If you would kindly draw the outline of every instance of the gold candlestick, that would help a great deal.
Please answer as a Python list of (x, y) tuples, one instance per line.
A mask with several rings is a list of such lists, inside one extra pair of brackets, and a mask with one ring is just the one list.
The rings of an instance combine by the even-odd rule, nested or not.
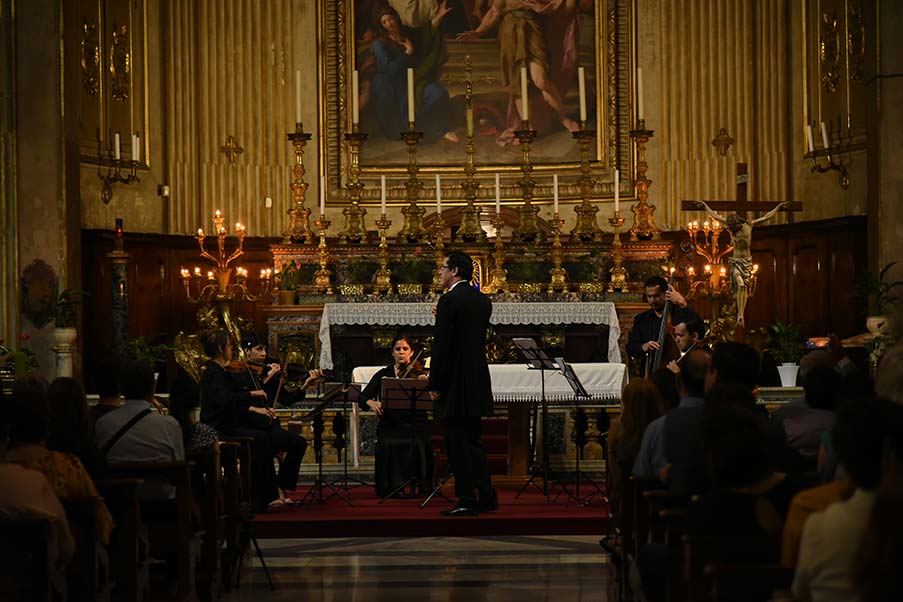
[(645, 175), (648, 168), (645, 158), (645, 145), (653, 135), (653, 130), (645, 129), (645, 121), (640, 119), (636, 130), (632, 130), (628, 133), (634, 140), (637, 150), (637, 160), (635, 184), (638, 203), (631, 207), (634, 217), (634, 223), (628, 233), (638, 240), (656, 240), (660, 238), (661, 231), (654, 222), (654, 213), (656, 206), (647, 204), (648, 192), (651, 181)]
[(530, 129), (529, 120), (522, 120), (523, 129), (514, 132), (520, 143), (522, 151), (522, 163), (521, 168), (523, 175), (519, 183), (521, 188), (523, 203), (519, 208), (519, 222), (512, 234), (512, 238), (525, 242), (542, 242), (542, 233), (537, 222), (538, 208), (532, 205), (533, 194), (536, 184), (532, 177), (533, 168), (530, 157), (530, 144), (535, 138), (537, 131)]
[(388, 255), (387, 232), (392, 222), (386, 218), (386, 214), (383, 213), (375, 223), (380, 233), (380, 242), (378, 252), (378, 258), (380, 266), (375, 275), (375, 292), (379, 293), (382, 292), (388, 294), (392, 293), (391, 272), (388, 267)]
[(564, 221), (560, 219), (559, 214), (556, 212), (552, 221), (554, 232), (552, 250), (551, 254), (554, 266), (550, 271), (550, 285), (547, 292), (552, 293), (558, 291), (567, 292), (567, 274), (565, 269), (561, 267), (562, 261), (562, 246), (560, 240), (560, 232), (563, 225)]
[(328, 295), (332, 295), (333, 291), (329, 271), (327, 267), (328, 259), (328, 253), (326, 241), (326, 231), (331, 223), (322, 213), (319, 218), (315, 223), (319, 233), (318, 257), (319, 269), (315, 274), (314, 281), (314, 285), (318, 292), (324, 292)]
[(425, 210), (417, 204), (423, 185), (419, 180), (417, 176), (419, 169), (417, 162), (417, 145), (423, 137), (423, 133), (415, 130), (415, 122), (409, 122), (409, 129), (400, 135), (407, 146), (409, 158), (408, 167), (409, 177), (405, 184), (409, 204), (401, 210), (404, 217), (403, 226), (396, 238), (412, 243), (418, 243), (430, 235), (423, 225), (423, 217)]
[(440, 212), (436, 218), (434, 223), (435, 237), (436, 269), (434, 273), (431, 287), (433, 292), (442, 293), (444, 288), (440, 280), (440, 271), (444, 261), (444, 231), (446, 224)]
[(367, 134), (359, 132), (357, 123), (352, 125), (352, 132), (344, 134), (350, 148), (349, 181), (347, 185), (351, 200), (351, 206), (344, 209), (342, 213), (345, 217), (345, 224), (338, 236), (346, 243), (359, 243), (366, 240), (366, 230), (364, 224), (364, 216), (367, 210), (359, 205), (364, 184), (359, 180), (360, 170), (360, 147), (367, 138)]
[(487, 243), (487, 236), (480, 223), (481, 208), (474, 204), (480, 183), (475, 180), (476, 169), (473, 158), (474, 150), (473, 117), (473, 83), (471, 77), (471, 60), (469, 54), (465, 59), (467, 74), (465, 82), (465, 92), (467, 123), (468, 123), (465, 145), (466, 161), (464, 170), (466, 179), (461, 185), (467, 203), (463, 211), (460, 226), (457, 234), (465, 243)]
[(582, 201), (574, 210), (577, 215), (576, 224), (571, 233), (572, 239), (584, 242), (597, 242), (602, 240), (602, 231), (597, 222), (596, 213), (600, 210), (590, 202), (596, 181), (591, 176), (590, 153), (590, 143), (595, 139), (596, 131), (586, 129), (586, 121), (581, 121), (579, 130), (572, 133), (573, 137), (578, 140), (581, 148), (581, 163), (580, 168), (581, 176), (578, 180)]
[(292, 192), (293, 206), (288, 212), (290, 218), (287, 226), (283, 233), (283, 244), (312, 244), (314, 239), (309, 223), (310, 212), (304, 205), (306, 192), (309, 185), (304, 181), (305, 169), (303, 162), (304, 147), (311, 138), (311, 134), (303, 132), (303, 126), (299, 121), (295, 131), (287, 134), (287, 139), (291, 141), (294, 148), (295, 162), (292, 168), (293, 180), (291, 186)]
[(483, 289), (487, 294), (498, 293), (503, 293), (507, 292), (508, 286), (504, 264), (504, 255), (502, 233), (502, 229), (504, 225), (504, 221), (501, 217), (500, 213), (497, 213), (492, 223), (496, 229), (494, 244), (495, 249), (493, 254), (494, 266), (490, 273), (490, 277), (488, 285)]
[(614, 264), (610, 271), (611, 275), (608, 287), (607, 292), (621, 291), (626, 288), (627, 270), (621, 266), (623, 258), (620, 239), (619, 229), (624, 225), (625, 219), (617, 212), (609, 220), (614, 232), (612, 246), (612, 257)]

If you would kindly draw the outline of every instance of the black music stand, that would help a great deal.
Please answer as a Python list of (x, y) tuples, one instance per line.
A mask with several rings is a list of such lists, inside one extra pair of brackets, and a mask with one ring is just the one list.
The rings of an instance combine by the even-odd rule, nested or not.
[[(384, 412), (393, 410), (409, 412), (413, 416), (414, 412), (420, 410), (427, 411), (432, 410), (433, 404), (429, 394), (428, 380), (419, 378), (382, 378), (380, 400)], [(430, 484), (424, 483), (416, 475), (411, 477), (390, 493), (380, 499), (381, 503), (410, 487), (425, 492)]]
[[(335, 396), (335, 403), (341, 403), (344, 411), (345, 433), (345, 446), (343, 452), (343, 476), (331, 484), (347, 491), (351, 489), (355, 486), (368, 485), (370, 484), (355, 477), (348, 476), (348, 451), (350, 446), (348, 437), (350, 421), (348, 407), (348, 403), (356, 403), (360, 395), (362, 388), (361, 384), (353, 383), (347, 383), (329, 382), (324, 384), (324, 398)], [(349, 485), (353, 481), (355, 485)]]
[[(537, 418), (534, 405), (533, 428), (533, 443), (531, 453), (532, 466), (530, 479), (525, 483), (515, 496), (516, 500), (531, 484), (545, 495), (547, 501), (550, 501), (550, 482), (551, 470), (549, 462), (548, 443), (548, 405), (545, 392), (545, 371), (557, 371), (558, 367), (536, 343), (532, 338), (514, 338), (513, 342), (527, 363), (529, 370), (539, 370), (541, 375), (541, 393), (540, 414), (542, 437), (540, 442), (542, 449), (540, 463), (536, 463), (535, 459)], [(541, 488), (534, 482), (538, 478), (542, 478), (544, 484)]]
[[(569, 500), (574, 500), (579, 505), (584, 504), (597, 493), (604, 495), (604, 493), (588, 475), (580, 469), (580, 458), (582, 449), (577, 447), (575, 454), (576, 468), (562, 485), (563, 492), (568, 496)], [(560, 368), (563, 375), (574, 392), (575, 411), (580, 412), (580, 399), (590, 399), (591, 397), (582, 384), (572, 366), (565, 361), (563, 357), (556, 357), (555, 361)], [(580, 492), (580, 483), (582, 479), (596, 489), (588, 495), (581, 497)], [(575, 493), (571, 493), (568, 487), (573, 482), (575, 486)], [(556, 501), (561, 494), (556, 495)], [(577, 437), (575, 435), (575, 446)]]
[[(313, 444), (318, 466), (318, 476), (308, 491), (295, 505), (312, 504), (315, 500), (319, 504), (323, 504), (337, 495), (350, 506), (355, 506), (339, 489), (325, 480), (323, 476), (323, 456), (322, 449), (323, 445), (322, 434), (324, 429), (323, 420), (323, 412), (334, 404), (343, 394), (341, 387), (330, 390), (328, 396), (325, 387), (321, 393), (320, 402), (315, 408), (301, 418), (302, 422), (307, 419), (313, 417), (314, 442)], [(329, 495), (324, 497), (324, 492), (327, 488), (333, 492)]]

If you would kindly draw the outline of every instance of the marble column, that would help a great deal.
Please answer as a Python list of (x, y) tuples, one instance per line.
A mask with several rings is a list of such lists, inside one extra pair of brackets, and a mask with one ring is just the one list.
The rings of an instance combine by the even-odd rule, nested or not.
[(128, 263), (129, 255), (124, 249), (124, 242), (121, 219), (116, 219), (116, 228), (115, 250), (108, 254), (112, 263), (111, 272), (112, 312), (111, 316), (112, 330), (112, 349), (113, 357), (121, 358), (126, 356), (128, 337)]

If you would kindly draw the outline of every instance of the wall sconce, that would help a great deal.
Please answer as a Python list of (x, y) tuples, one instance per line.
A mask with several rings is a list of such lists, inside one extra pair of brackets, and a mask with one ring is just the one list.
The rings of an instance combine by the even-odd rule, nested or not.
[[(820, 130), (823, 148), (817, 149), (815, 145), (812, 124), (807, 125), (807, 141), (808, 151), (804, 156), (811, 159), (813, 164), (812, 171), (819, 173), (838, 172), (838, 182), (842, 189), (848, 189), (850, 182), (848, 167), (852, 162), (851, 152), (865, 148), (863, 143), (853, 144), (850, 130), (847, 126), (845, 136), (842, 127), (838, 122), (837, 135), (837, 145), (832, 145), (825, 122), (820, 122)], [(825, 157), (826, 162), (819, 161)]]
[[(112, 144), (107, 150), (107, 159), (103, 158), (99, 128), (97, 136), (98, 152), (97, 159), (98, 163), (97, 176), (102, 182), (101, 199), (104, 204), (109, 204), (113, 198), (112, 185), (116, 183), (129, 184), (140, 181), (137, 175), (137, 168), (140, 157), (140, 138), (137, 132), (131, 135), (131, 159), (126, 161), (121, 158), (121, 146), (120, 135), (117, 131), (113, 137)], [(123, 175), (124, 166), (127, 172)], [(102, 173), (106, 166), (106, 174)]]

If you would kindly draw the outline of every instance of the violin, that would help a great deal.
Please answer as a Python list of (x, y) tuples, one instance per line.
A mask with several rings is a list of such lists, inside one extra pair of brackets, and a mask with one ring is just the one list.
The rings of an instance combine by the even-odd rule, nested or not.
[(396, 370), (396, 374), (400, 374), (399, 378), (415, 378), (427, 375), (428, 372), (420, 358), (422, 351), (422, 349), (409, 364), (400, 364)]
[(260, 375), (269, 367), (266, 364), (247, 359), (241, 359), (239, 360), (234, 360), (230, 361), (226, 368), (229, 372), (249, 372), (256, 375)]

